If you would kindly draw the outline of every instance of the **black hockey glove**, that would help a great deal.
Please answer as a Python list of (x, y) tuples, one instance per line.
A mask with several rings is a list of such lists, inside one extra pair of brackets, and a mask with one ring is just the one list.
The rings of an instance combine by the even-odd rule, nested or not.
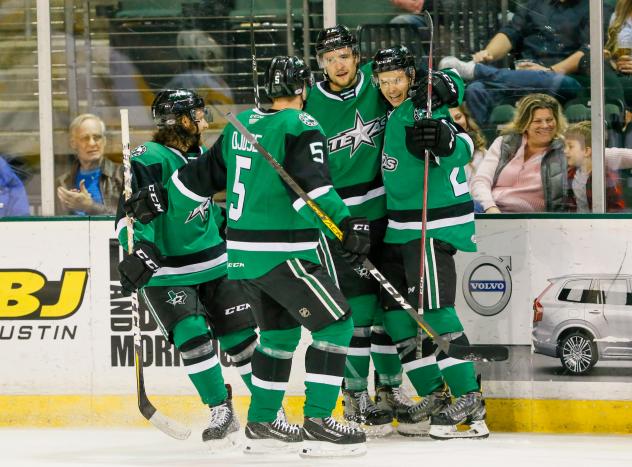
[(118, 268), (123, 296), (129, 296), (133, 292), (147, 284), (155, 272), (159, 269), (162, 256), (154, 244), (149, 242), (140, 241), (134, 245), (133, 254), (127, 256), (119, 263)]
[(343, 233), (343, 240), (337, 244), (336, 250), (339, 255), (353, 267), (355, 267), (362, 263), (370, 251), (370, 225), (368, 219), (361, 217), (345, 217), (340, 224), (340, 228)]
[[(433, 111), (442, 106), (454, 107), (458, 105), (458, 89), (456, 84), (450, 76), (440, 71), (432, 71), (432, 100), (431, 107)], [(409, 94), (413, 103), (416, 108), (427, 109), (427, 104), (428, 86), (427, 75), (417, 81), (410, 89)]]
[(167, 190), (160, 184), (151, 184), (134, 193), (124, 204), (124, 209), (126, 213), (142, 223), (147, 224), (157, 216), (167, 211), (168, 203)]
[(424, 159), (425, 155), (425, 150), (429, 150), (433, 155), (441, 157), (451, 155), (454, 151), (456, 147), (456, 136), (459, 131), (455, 126), (448, 121), (442, 119), (436, 120), (434, 119), (422, 118), (412, 126), (406, 126), (406, 145), (409, 152), (417, 158)]

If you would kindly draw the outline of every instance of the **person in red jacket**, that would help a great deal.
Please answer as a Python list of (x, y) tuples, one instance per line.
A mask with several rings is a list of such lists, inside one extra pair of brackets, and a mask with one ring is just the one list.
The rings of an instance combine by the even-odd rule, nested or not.
[[(589, 120), (570, 125), (565, 134), (565, 152), (568, 163), (569, 190), (572, 191), (570, 198), (570, 210), (580, 213), (592, 212), (592, 157), (591, 124)], [(612, 170), (609, 166), (607, 157), (606, 164), (606, 211), (611, 212), (622, 211), (625, 207), (618, 175), (616, 171)]]

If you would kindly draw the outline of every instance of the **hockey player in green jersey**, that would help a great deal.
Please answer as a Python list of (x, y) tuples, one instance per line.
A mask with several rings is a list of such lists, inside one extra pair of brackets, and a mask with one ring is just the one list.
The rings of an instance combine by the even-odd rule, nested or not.
[[(342, 383), (345, 361), (353, 330), (349, 306), (341, 293), (320, 263), (316, 249), (320, 230), (326, 228), (305, 203), (285, 185), (280, 176), (232, 124), (228, 124), (209, 152), (176, 172), (167, 186), (169, 212), (176, 200), (185, 197), (201, 200), (227, 187), (228, 230), (227, 235), (229, 279), (238, 279), (248, 293), (260, 332), (260, 339), (252, 358), (252, 398), (245, 432), (247, 453), (270, 452), (293, 448), (303, 440), (302, 456), (341, 456), (358, 455), (366, 452), (364, 432), (338, 423), (331, 417)], [(369, 223), (365, 218), (353, 217), (332, 186), (329, 174), (326, 140), (318, 122), (302, 110), (307, 83), (311, 81), (311, 71), (298, 57), (274, 57), (266, 74), (266, 90), (273, 103), (270, 110), (252, 109), (240, 113), (237, 118), (273, 156), (308, 194), (339, 224), (343, 233), (343, 241), (336, 244), (340, 255), (352, 264), (360, 263), (370, 249)], [(302, 325), (311, 332), (312, 342), (305, 355), (305, 391), (304, 422), (302, 427), (274, 420), (289, 380), (293, 353), (300, 339)], [(157, 210), (151, 204), (138, 201), (129, 206), (138, 217)]]
[[(239, 422), (233, 412), (230, 389), (224, 385), (221, 368), (211, 341), (214, 336), (234, 362), (247, 386), (251, 386), (250, 360), (256, 343), (256, 336), (250, 305), (238, 285), (226, 279), (226, 246), (217, 228), (223, 221), (220, 209), (208, 198), (197, 203), (184, 199), (177, 208), (145, 225), (136, 222), (134, 230), (134, 255), (127, 255), (119, 265), (123, 293), (127, 295), (137, 289), (161, 330), (180, 351), (186, 371), (204, 403), (210, 406), (211, 413), (209, 425), (202, 433), (203, 440), (212, 450), (233, 446), (239, 429)], [(134, 191), (157, 182), (165, 184), (176, 170), (201, 154), (200, 133), (208, 127), (203, 99), (191, 91), (180, 89), (161, 91), (152, 104), (152, 113), (158, 128), (151, 141), (138, 146), (132, 153), (132, 186)], [(126, 219), (122, 208), (118, 211), (117, 232), (121, 245), (127, 246)]]
[[(353, 215), (367, 217), (371, 223), (372, 253), (368, 256), (378, 265), (376, 252), (380, 251), (386, 223), (385, 197), (380, 171), (381, 150), (386, 119), (387, 105), (371, 82), (371, 64), (359, 67), (359, 53), (355, 36), (343, 25), (321, 30), (318, 36), (316, 46), (317, 59), (326, 79), (311, 89), (305, 109), (318, 120), (326, 134), (329, 153), (329, 167), (333, 185)], [(369, 436), (383, 436), (392, 432), (393, 415), (404, 412), (412, 403), (400, 389), (402, 381), (402, 369), (392, 342), (384, 330), (378, 296), (378, 285), (366, 270), (355, 271), (335, 253), (329, 256), (333, 240), (322, 241), (322, 254), (331, 273), (351, 306), (355, 327), (346, 364), (343, 393), (344, 415), (348, 421), (359, 423)], [(371, 356), (379, 382), (377, 397), (384, 402), (379, 407), (371, 400), (367, 391), (369, 368)], [(413, 431), (402, 418), (398, 431), (409, 433)]]
[[(436, 331), (457, 343), (468, 343), (454, 307), (456, 288), (456, 271), (453, 257), (457, 250), (476, 252), (473, 203), (468, 188), (464, 167), (471, 158), (473, 143), (470, 137), (451, 122), (447, 105), (435, 106), (430, 117), (418, 105), (426, 102), (427, 91), (426, 82), (421, 82), (415, 88), (415, 101), (397, 99), (401, 90), (406, 96), (414, 68), (413, 58), (404, 46), (378, 50), (373, 63), (374, 77), (386, 99), (395, 106), (387, 122), (382, 161), (382, 170), (386, 196), (388, 219), (382, 261), (383, 273), (398, 290), (406, 291), (410, 305), (418, 306), (419, 291), (424, 161), (426, 151), (430, 151), (427, 209), (427, 235), (424, 268), (424, 318)], [(468, 437), (485, 437), (489, 434), (485, 422), (485, 408), (473, 363), (452, 358), (442, 352), (435, 356), (436, 345), (426, 335), (421, 335), (421, 354), (417, 355), (418, 341), (418, 325), (389, 297), (382, 297), (386, 310), (384, 318), (385, 327), (395, 343), (405, 371), (422, 400), (410, 410), (415, 420), (426, 420), (430, 425), (429, 436), (437, 438)], [(442, 86), (435, 92), (454, 98), (441, 98), (438, 103), (454, 101), (455, 94), (462, 97), (463, 83), (452, 71), (446, 71), (456, 88), (445, 94)], [(464, 423), (471, 426), (468, 431), (457, 431), (456, 426)], [(451, 405), (449, 389), (456, 399)], [(443, 77), (433, 76), (433, 82)]]

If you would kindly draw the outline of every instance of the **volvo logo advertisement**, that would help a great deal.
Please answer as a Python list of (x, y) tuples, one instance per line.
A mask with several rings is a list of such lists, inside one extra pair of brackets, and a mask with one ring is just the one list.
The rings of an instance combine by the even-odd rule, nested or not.
[(494, 316), (501, 312), (507, 305), (511, 297), (512, 287), (511, 274), (511, 257), (507, 256), (498, 257), (486, 256), (481, 256), (472, 261), (466, 268), (462, 277), (462, 291), (466, 302), (474, 312), (482, 316)]

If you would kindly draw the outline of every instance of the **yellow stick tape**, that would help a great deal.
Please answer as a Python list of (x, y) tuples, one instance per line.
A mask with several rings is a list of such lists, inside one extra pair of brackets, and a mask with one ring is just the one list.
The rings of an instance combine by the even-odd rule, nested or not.
[[(486, 399), (488, 414), (487, 422), (491, 431), (506, 432), (587, 433), (608, 433), (627, 434), (632, 433), (632, 401), (624, 401), (497, 399)], [(83, 426), (106, 427), (141, 427), (150, 425), (140, 414), (136, 406), (136, 396), (42, 395), (1, 395), (0, 400), (0, 427), (70, 427)], [(208, 408), (195, 396), (152, 396), (151, 400), (158, 409), (166, 415), (194, 427), (203, 425), (208, 418)], [(290, 421), (301, 423), (304, 396), (288, 396), (283, 403)], [(246, 396), (235, 396), (234, 405), (241, 420), (245, 420), (250, 397)], [(333, 415), (342, 418), (340, 399)]]

